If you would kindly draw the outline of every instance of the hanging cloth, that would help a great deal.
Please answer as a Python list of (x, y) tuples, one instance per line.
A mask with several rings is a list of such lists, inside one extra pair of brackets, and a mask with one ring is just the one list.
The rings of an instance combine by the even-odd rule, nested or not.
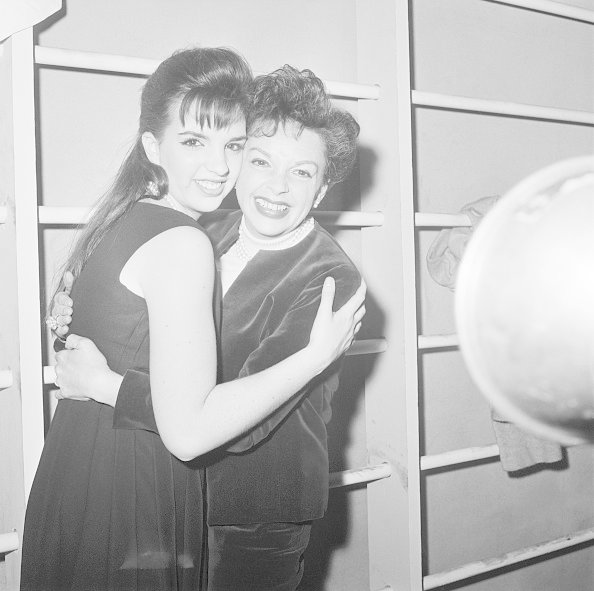
[[(498, 200), (500, 196), (487, 196), (472, 202), (463, 207), (460, 212), (469, 216), (471, 227), (457, 227), (440, 231), (428, 250), (427, 259), (427, 266), (429, 274), (438, 284), (451, 290), (455, 290), (456, 275), (465, 248), (474, 230), (482, 219)], [(514, 472), (538, 465), (562, 462), (564, 456), (562, 447), (556, 443), (540, 439), (523, 431), (492, 410), (493, 429), (500, 452), (501, 465), (506, 472)]]

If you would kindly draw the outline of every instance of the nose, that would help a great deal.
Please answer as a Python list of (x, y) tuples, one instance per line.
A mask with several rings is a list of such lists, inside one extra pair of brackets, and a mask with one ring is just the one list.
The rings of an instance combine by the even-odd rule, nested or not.
[(287, 179), (285, 174), (280, 173), (272, 176), (269, 180), (268, 185), (274, 195), (280, 195), (288, 192), (289, 189)]
[(227, 162), (226, 153), (224, 149), (217, 149), (211, 151), (210, 156), (206, 164), (208, 170), (222, 177), (227, 175), (229, 172), (229, 167)]

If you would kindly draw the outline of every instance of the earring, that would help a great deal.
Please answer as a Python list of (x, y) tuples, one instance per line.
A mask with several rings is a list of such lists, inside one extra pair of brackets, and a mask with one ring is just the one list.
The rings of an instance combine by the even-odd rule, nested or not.
[(147, 186), (146, 190), (148, 195), (155, 197), (159, 197), (160, 196), (160, 192), (157, 183), (153, 181), (150, 181)]

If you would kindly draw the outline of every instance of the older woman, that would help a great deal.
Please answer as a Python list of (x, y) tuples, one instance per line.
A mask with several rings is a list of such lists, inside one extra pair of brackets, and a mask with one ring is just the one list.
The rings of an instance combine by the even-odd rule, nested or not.
[[(311, 210), (321, 202), (329, 187), (346, 177), (355, 160), (358, 125), (350, 115), (333, 107), (319, 79), (309, 72), (286, 67), (256, 79), (247, 125), (248, 133), (242, 168), (236, 189), (241, 212), (215, 212), (200, 219), (213, 241), (218, 255), (223, 298), (220, 331), (220, 379), (225, 382), (264, 370), (306, 345), (325, 279), (332, 276), (336, 283), (336, 305), (342, 305), (356, 290), (361, 280), (358, 271), (333, 238), (310, 217)], [(303, 574), (303, 554), (309, 540), (312, 520), (323, 517), (328, 499), (328, 464), (326, 423), (330, 418), (330, 400), (338, 385), (336, 363), (302, 389), (300, 394), (239, 440), (206, 458), (210, 591), (295, 590)], [(115, 406), (117, 428), (157, 430), (151, 410), (148, 376), (143, 372), (127, 371), (118, 393), (89, 384), (87, 366), (98, 362), (98, 352), (87, 349), (82, 359), (60, 358), (61, 379), (67, 394), (89, 396)]]

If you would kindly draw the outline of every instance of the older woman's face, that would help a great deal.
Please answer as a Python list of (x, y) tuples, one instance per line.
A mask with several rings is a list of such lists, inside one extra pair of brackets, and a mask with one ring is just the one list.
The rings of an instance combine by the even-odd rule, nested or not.
[(272, 137), (262, 136), (249, 137), (245, 145), (242, 169), (236, 187), (238, 202), (244, 214), (246, 224), (250, 231), (260, 238), (279, 237), (286, 234), (300, 225), (310, 212), (314, 204), (324, 196), (328, 186), (323, 182), (326, 163), (324, 143), (318, 134), (305, 128), (297, 137), (298, 126), (294, 123), (289, 123), (285, 126), (280, 126)]

